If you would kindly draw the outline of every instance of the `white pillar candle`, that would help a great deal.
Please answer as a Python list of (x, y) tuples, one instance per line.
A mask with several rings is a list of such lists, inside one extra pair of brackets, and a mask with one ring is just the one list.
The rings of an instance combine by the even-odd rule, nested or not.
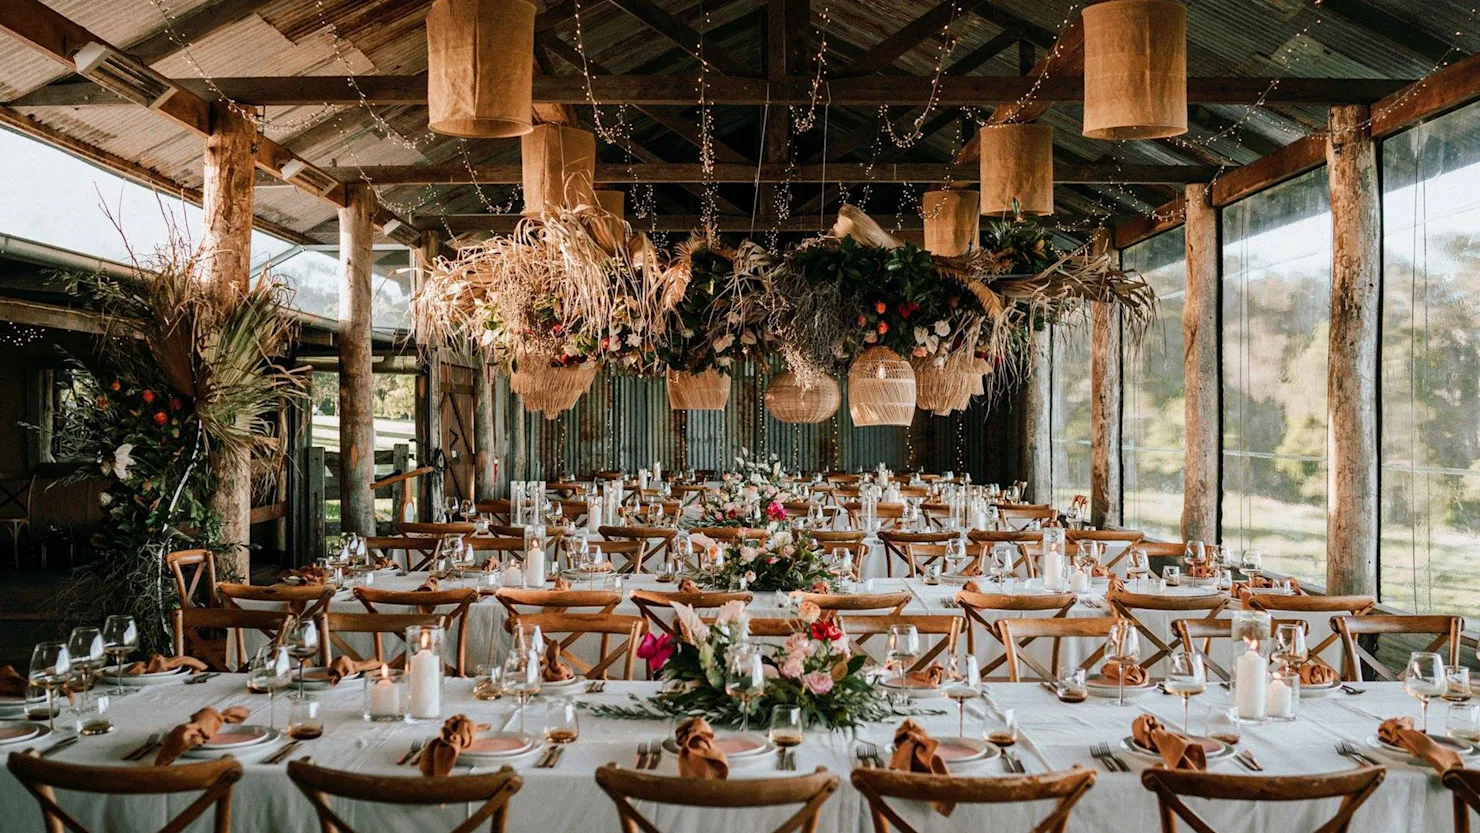
[(1062, 553), (1052, 548), (1043, 554), (1043, 579), (1045, 590), (1058, 590), (1063, 589), (1064, 557)]
[(543, 587), (546, 580), (546, 555), (543, 545), (535, 544), (526, 551), (524, 562), (524, 572), (525, 586), (533, 588)]
[(602, 515), (602, 502), (599, 500), (591, 500), (587, 502), (587, 530), (592, 533), (597, 533), (603, 524)]
[(1081, 594), (1089, 592), (1091, 585), (1090, 578), (1088, 574), (1082, 570), (1076, 570), (1073, 575), (1071, 589), (1075, 593)]
[(1269, 682), (1267, 696), (1267, 713), (1270, 718), (1287, 719), (1293, 716), (1294, 700), (1294, 693), (1291, 686), (1287, 685), (1284, 681), (1277, 677)]
[(410, 679), (409, 705), (410, 717), (418, 719), (433, 719), (440, 716), (441, 685), (442, 671), (441, 658), (427, 647), (420, 647), (408, 661), (408, 672)]
[(366, 680), (371, 687), (369, 695), (368, 709), (371, 715), (381, 716), (401, 714), (401, 709), (398, 691), (395, 682), (390, 678), (387, 666), (381, 666), (378, 674)]
[(645, 469), (640, 469), (638, 473), (639, 477), (639, 489), (644, 490), (648, 489), (649, 479), (649, 472)]
[(662, 478), (662, 471), (661, 462), (655, 461), (652, 467), (653, 479), (660, 482)]
[(1267, 703), (1267, 682), (1268, 664), (1263, 655), (1250, 648), (1238, 658), (1235, 669), (1234, 697), (1236, 712), (1239, 718), (1254, 720), (1265, 718)]

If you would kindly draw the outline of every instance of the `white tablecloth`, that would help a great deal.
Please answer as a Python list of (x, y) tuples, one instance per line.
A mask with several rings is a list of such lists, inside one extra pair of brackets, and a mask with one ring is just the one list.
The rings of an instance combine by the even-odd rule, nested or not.
[[(533, 770), (534, 754), (516, 763), (525, 783), (511, 803), (510, 831), (617, 831), (616, 811), (591, 778), (595, 768), (610, 761), (632, 766), (637, 742), (667, 734), (667, 722), (597, 719), (583, 712), (580, 737), (555, 770)], [(1031, 773), (1079, 765), (1101, 770), (1087, 752), (1094, 742), (1118, 744), (1143, 708), (1170, 724), (1181, 723), (1180, 700), (1151, 692), (1125, 708), (1095, 699), (1079, 705), (1062, 705), (1035, 684), (993, 684), (987, 691), (997, 709), (1014, 709), (1022, 730), (1021, 758)], [(1341, 739), (1363, 744), (1383, 717), (1416, 713), (1417, 707), (1395, 684), (1369, 684), (1367, 694), (1305, 701), (1297, 722), (1242, 727), (1243, 743), (1272, 774), (1330, 772), (1352, 766), (1333, 749)], [(117, 759), (155, 731), (162, 731), (203, 705), (256, 707), (252, 722), (265, 722), (266, 696), (247, 694), (241, 676), (226, 675), (197, 686), (158, 686), (114, 700), (115, 733), (83, 740), (55, 757), (60, 761), (129, 767)], [(412, 776), (416, 771), (393, 764), (413, 740), (432, 736), (437, 724), (377, 724), (360, 721), (360, 686), (351, 681), (322, 695), (328, 731), (296, 752), (328, 767)], [(1355, 831), (1435, 831), (1451, 829), (1450, 798), (1429, 769), (1385, 754), (1389, 777), (1355, 817)], [(235, 833), (273, 833), (318, 830), (310, 805), (286, 778), (284, 765), (248, 764), (233, 801)], [(1141, 786), (1138, 773), (1151, 762), (1122, 751), (1133, 773), (1098, 772), (1098, 782), (1075, 809), (1069, 829), (1078, 833), (1158, 830), (1154, 797)], [(842, 776), (842, 790), (825, 805), (820, 829), (832, 833), (872, 833), (862, 801), (846, 778), (854, 761), (849, 739), (840, 733), (811, 732), (796, 756), (800, 772), (823, 766)], [(1283, 806), (1195, 802), (1216, 829), (1227, 832), (1313, 830), (1330, 814), (1334, 801)], [(61, 793), (61, 803), (93, 830), (126, 833), (154, 831), (166, 820), (166, 800), (155, 797), (118, 798)], [(460, 805), (419, 809), (372, 805), (344, 806), (345, 818), (365, 830), (419, 832), (448, 830), (469, 811)], [(664, 809), (655, 811), (655, 823), (667, 833), (696, 833), (706, 830), (769, 831), (790, 811)], [(961, 807), (948, 819), (907, 804), (905, 813), (929, 831), (1028, 830), (1043, 812), (1023, 807)], [(1, 830), (41, 831), (38, 806), (8, 772), (0, 776), (0, 805), (6, 811)], [(448, 680), (446, 713), (460, 712), (502, 726), (511, 716), (511, 703), (472, 700), (468, 680)], [(946, 713), (917, 719), (937, 736), (955, 733), (956, 714), (950, 700), (920, 701)], [(579, 695), (610, 703), (657, 691), (654, 683), (613, 683), (603, 695)], [(1217, 688), (1194, 700), (1193, 730), (1202, 730), (1201, 714), (1227, 706), (1227, 694)], [(885, 744), (900, 718), (866, 727), (861, 736)], [(773, 763), (769, 760), (734, 770), (735, 778), (773, 775)], [(527, 729), (539, 730), (540, 705), (532, 705)], [(1215, 762), (1215, 772), (1243, 772), (1234, 763)], [(993, 762), (972, 775), (999, 775), (1003, 770)], [(170, 811), (179, 811), (191, 796), (169, 799)], [(669, 754), (659, 772), (675, 774), (673, 757)], [(1435, 704), (1433, 719), (1443, 721), (1444, 705)], [(980, 718), (968, 721), (968, 734), (981, 728)], [(279, 723), (287, 711), (279, 701)]]

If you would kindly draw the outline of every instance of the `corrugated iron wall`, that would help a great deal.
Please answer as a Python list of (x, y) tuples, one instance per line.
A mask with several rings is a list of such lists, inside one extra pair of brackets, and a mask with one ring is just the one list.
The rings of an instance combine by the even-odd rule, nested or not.
[(553, 420), (525, 412), (502, 378), (497, 387), (500, 424), (507, 426), (506, 472), (510, 478), (554, 480), (609, 469), (630, 471), (659, 462), (667, 469), (729, 469), (743, 447), (755, 454), (776, 454), (786, 468), (811, 471), (872, 469), (881, 461), (896, 470), (969, 471), (977, 482), (1009, 482), (1015, 475), (1016, 430), (1010, 394), (988, 404), (978, 398), (967, 412), (942, 418), (918, 411), (911, 427), (854, 427), (847, 412), (847, 379), (840, 380), (845, 404), (833, 418), (816, 426), (779, 423), (766, 414), (764, 395), (770, 375), (764, 366), (749, 362), (732, 372), (731, 394), (724, 411), (673, 411), (668, 406), (666, 380), (637, 378), (603, 371), (574, 408)]

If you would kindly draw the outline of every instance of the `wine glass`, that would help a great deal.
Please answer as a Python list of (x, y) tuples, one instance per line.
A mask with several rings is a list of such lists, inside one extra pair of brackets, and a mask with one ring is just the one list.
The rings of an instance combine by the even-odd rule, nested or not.
[(944, 556), (948, 571), (954, 574), (959, 574), (966, 564), (967, 556), (967, 548), (964, 540), (958, 536), (947, 541)]
[(912, 624), (890, 625), (888, 636), (888, 644), (886, 657), (888, 666), (896, 669), (901, 683), (921, 653), (921, 647), (917, 627)]
[(304, 689), (304, 673), (307, 663), (319, 650), (320, 639), (316, 624), (311, 618), (297, 618), (290, 621), (285, 628), (283, 642), (289, 653), (298, 663), (298, 691), (294, 699), (304, 699), (308, 697)]
[(503, 691), (514, 694), (518, 700), (519, 732), (524, 733), (525, 713), (526, 707), (531, 698), (540, 691), (542, 684), (539, 649), (534, 646), (535, 639), (525, 639), (523, 648), (516, 647), (505, 661), (502, 672)]
[(725, 691), (727, 695), (740, 701), (742, 710), (742, 732), (748, 731), (748, 721), (751, 703), (763, 693), (765, 682), (762, 655), (756, 646), (748, 642), (741, 642), (734, 646), (726, 669), (725, 682)]
[(1124, 691), (1125, 669), (1137, 663), (1140, 655), (1139, 632), (1132, 621), (1120, 620), (1110, 626), (1106, 644), (1106, 657), (1119, 665), (1121, 672), (1117, 675), (1118, 683), (1118, 705), (1125, 706)]
[(117, 694), (123, 695), (123, 686), (121, 681), (124, 660), (138, 647), (139, 638), (136, 623), (131, 615), (111, 615), (106, 617), (102, 631), (105, 652), (113, 661), (117, 675), (115, 679)]
[(949, 669), (954, 681), (945, 691), (947, 697), (958, 703), (958, 737), (964, 737), (964, 704), (978, 696), (981, 682), (980, 671), (976, 656), (964, 651), (964, 659), (960, 659), (953, 653), (950, 658)]
[(998, 543), (992, 547), (988, 563), (988, 571), (990, 575), (997, 584), (1000, 590), (1004, 590), (1004, 583), (1006, 578), (1013, 573), (1014, 546), (1007, 543)]
[(287, 648), (281, 645), (269, 644), (259, 649), (254, 656), (249, 667), (247, 685), (249, 691), (269, 693), (269, 726), (275, 729), (275, 692), (286, 687), (291, 683), (293, 660)]
[(1163, 684), (1166, 691), (1182, 698), (1184, 706), (1183, 730), (1188, 736), (1192, 734), (1189, 721), (1189, 705), (1190, 697), (1202, 693), (1206, 690), (1207, 681), (1203, 656), (1198, 652), (1178, 651), (1170, 656), (1168, 669)]
[(1276, 626), (1274, 634), (1274, 645), (1270, 655), (1272, 659), (1292, 670), (1305, 663), (1308, 657), (1304, 625), (1297, 623), (1283, 623)]
[(465, 520), (471, 520), (475, 515), (475, 506), (473, 501), (469, 499), (463, 499), (459, 505), (459, 514)]
[(1403, 682), (1404, 691), (1421, 702), (1422, 730), (1426, 735), (1428, 731), (1427, 713), (1429, 701), (1445, 692), (1447, 685), (1447, 679), (1442, 658), (1437, 652), (1415, 652), (1410, 655)]
[(768, 736), (770, 740), (777, 748), (779, 757), (784, 758), (787, 749), (800, 745), (804, 738), (804, 732), (801, 708), (790, 705), (777, 705), (772, 708)]
[(1251, 549), (1243, 552), (1240, 558), (1239, 567), (1240, 571), (1252, 580), (1257, 578), (1263, 573), (1262, 566), (1263, 560), (1261, 551)]
[(1127, 552), (1127, 574), (1136, 584), (1136, 589), (1139, 590), (1139, 581), (1149, 574), (1150, 570), (1148, 553), (1144, 548), (1134, 547)]
[(82, 626), (72, 629), (68, 643), (68, 649), (73, 669), (79, 673), (83, 686), (83, 697), (87, 698), (92, 686), (94, 673), (101, 670), (105, 662), (105, 642), (99, 627)]
[(48, 712), (48, 725), (51, 730), (55, 729), (54, 719), (59, 709), (60, 701), (71, 672), (71, 658), (66, 644), (59, 641), (40, 642), (34, 648), (30, 666), (29, 678), (44, 685), (53, 706)]

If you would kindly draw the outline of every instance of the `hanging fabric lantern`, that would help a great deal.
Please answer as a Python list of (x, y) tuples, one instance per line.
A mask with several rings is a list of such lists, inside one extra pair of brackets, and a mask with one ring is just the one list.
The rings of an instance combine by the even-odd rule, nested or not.
[(540, 124), (521, 137), (522, 174), (526, 216), (537, 216), (554, 209), (596, 204), (596, 199), (593, 187), (595, 159), (595, 136), (591, 132), (563, 125)]
[(984, 125), (980, 132), (981, 215), (1011, 215), (1015, 209), (1025, 215), (1047, 215), (1053, 213), (1053, 131), (1049, 125), (1030, 123)]
[(824, 377), (809, 387), (804, 387), (794, 373), (786, 371), (772, 379), (765, 394), (766, 410), (779, 422), (791, 424), (813, 424), (822, 422), (833, 416), (841, 405), (841, 396), (838, 384), (830, 377)]
[(1084, 54), (1084, 88), (1083, 133), (1086, 137), (1113, 140), (1162, 138), (1184, 134), (1187, 126), (1186, 6), (1174, 0), (1112, 0), (1083, 8)]
[(912, 423), (916, 401), (916, 383), (914, 371), (909, 363), (887, 348), (876, 346), (864, 351), (850, 366), (848, 399), (852, 421), (856, 426), (870, 426), (883, 425), (908, 426)]
[(429, 128), (435, 132), (464, 138), (499, 138), (526, 135), (532, 128), (532, 82), (535, 5), (527, 0), (435, 0), (426, 18), (428, 54), (428, 92)]
[(924, 216), (924, 248), (934, 254), (945, 256), (959, 256), (979, 245), (980, 211), (980, 195), (978, 191), (964, 190), (937, 190), (925, 192), (922, 199), (922, 212)]
[(621, 243), (626, 241), (627, 231), (624, 225), (625, 195), (623, 191), (617, 190), (596, 190), (594, 194), (596, 203), (604, 211), (611, 216), (606, 219), (605, 225), (615, 242)]
[(670, 369), (667, 373), (667, 386), (671, 410), (724, 410), (730, 394), (730, 376), (712, 369), (697, 373), (689, 373)]

